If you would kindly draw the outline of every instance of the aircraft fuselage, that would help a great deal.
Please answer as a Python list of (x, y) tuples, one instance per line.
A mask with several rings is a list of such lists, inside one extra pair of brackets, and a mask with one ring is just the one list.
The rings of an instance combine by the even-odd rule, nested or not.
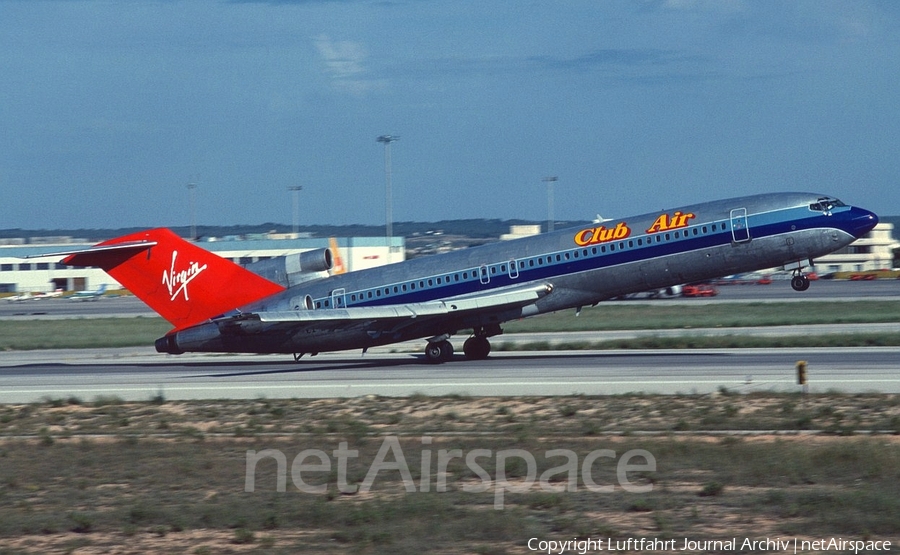
[(294, 335), (235, 334), (228, 342), (211, 341), (210, 349), (258, 352), (313, 352), (367, 347), (411, 339), (451, 334), (464, 329), (491, 329), (508, 320), (592, 304), (626, 294), (790, 264), (800, 268), (814, 259), (846, 246), (873, 228), (878, 218), (866, 210), (845, 205), (822, 194), (780, 193), (743, 197), (666, 210), (443, 254), (425, 257), (300, 284), (274, 296), (241, 308), (239, 312), (299, 312), (311, 303), (313, 310), (400, 305), (475, 296), (544, 283), (553, 290), (527, 306), (506, 307), (453, 318), (436, 319), (419, 326), (404, 326), (390, 333), (373, 333), (365, 328), (309, 329)]

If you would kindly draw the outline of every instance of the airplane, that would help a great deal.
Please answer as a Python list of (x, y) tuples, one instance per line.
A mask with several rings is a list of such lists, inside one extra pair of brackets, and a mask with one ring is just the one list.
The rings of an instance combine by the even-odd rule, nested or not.
[(51, 292), (39, 292), (34, 294), (34, 299), (38, 300), (42, 300), (61, 297), (65, 291), (61, 288), (57, 288)]
[(65, 298), (76, 301), (93, 301), (103, 297), (107, 289), (107, 284), (102, 284), (97, 290), (91, 291), (79, 291)]
[(65, 292), (60, 287), (51, 292), (26, 292), (20, 295), (16, 295), (4, 297), (3, 300), (11, 302), (19, 302), (31, 300), (41, 300), (60, 297)]
[(334, 261), (328, 248), (269, 260), (267, 272), (255, 273), (184, 240), (165, 228), (147, 230), (109, 240), (84, 250), (65, 253), (64, 265), (101, 267), (175, 327), (154, 344), (159, 353), (222, 352), (293, 354), (296, 361), (305, 354), (370, 347), (425, 338), (424, 360), (437, 364), (454, 358), (450, 337), (463, 330), (472, 330), (462, 349), (467, 359), (486, 359), (490, 352), (489, 338), (502, 333), (502, 323), (528, 316), (591, 305), (623, 295), (779, 266), (793, 271), (792, 288), (801, 292), (811, 285), (804, 270), (816, 258), (845, 247), (874, 228), (879, 219), (874, 213), (825, 195), (806, 193), (776, 193), (715, 201), (583, 226), (326, 277), (304, 280), (304, 276), (329, 270)]
[(21, 294), (4, 297), (3, 296), (3, 300), (10, 302), (20, 302), (34, 300), (37, 298), (30, 292), (25, 292)]

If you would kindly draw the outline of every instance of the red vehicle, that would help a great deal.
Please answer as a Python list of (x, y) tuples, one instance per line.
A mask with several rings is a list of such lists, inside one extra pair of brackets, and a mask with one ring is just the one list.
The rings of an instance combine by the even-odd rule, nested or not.
[(682, 296), (687, 297), (712, 297), (718, 295), (718, 290), (713, 286), (709, 284), (695, 284), (691, 285), (684, 285), (682, 292)]

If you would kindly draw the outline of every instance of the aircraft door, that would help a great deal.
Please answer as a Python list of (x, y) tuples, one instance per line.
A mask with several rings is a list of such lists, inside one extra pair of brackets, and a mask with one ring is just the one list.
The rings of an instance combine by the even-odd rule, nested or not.
[(746, 242), (750, 240), (750, 232), (748, 224), (747, 212), (746, 208), (732, 209), (730, 213), (731, 223), (731, 229), (734, 243)]
[(508, 269), (510, 279), (514, 279), (518, 278), (519, 274), (517, 263), (516, 259), (510, 259)]
[(340, 288), (332, 291), (331, 295), (332, 299), (332, 308), (346, 308), (345, 297), (345, 288)]
[(490, 278), (489, 269), (487, 265), (482, 265), (479, 269), (479, 276), (481, 284), (487, 284), (490, 282)]

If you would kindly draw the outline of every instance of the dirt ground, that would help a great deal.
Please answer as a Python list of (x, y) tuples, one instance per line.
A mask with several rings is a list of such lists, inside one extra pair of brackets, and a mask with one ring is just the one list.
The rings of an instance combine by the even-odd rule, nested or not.
[[(38, 404), (0, 406), (0, 553), (500, 553), (629, 551), (634, 552), (714, 552), (793, 551), (795, 539), (799, 552), (875, 550), (889, 540), (896, 551), (900, 536), (900, 399), (893, 395), (841, 395), (735, 394), (723, 389), (715, 395), (492, 398), (466, 396), (332, 399), (125, 403), (117, 399), (50, 399)], [(303, 491), (301, 487), (322, 487), (322, 493)], [(767, 540), (791, 543), (751, 544)]]

